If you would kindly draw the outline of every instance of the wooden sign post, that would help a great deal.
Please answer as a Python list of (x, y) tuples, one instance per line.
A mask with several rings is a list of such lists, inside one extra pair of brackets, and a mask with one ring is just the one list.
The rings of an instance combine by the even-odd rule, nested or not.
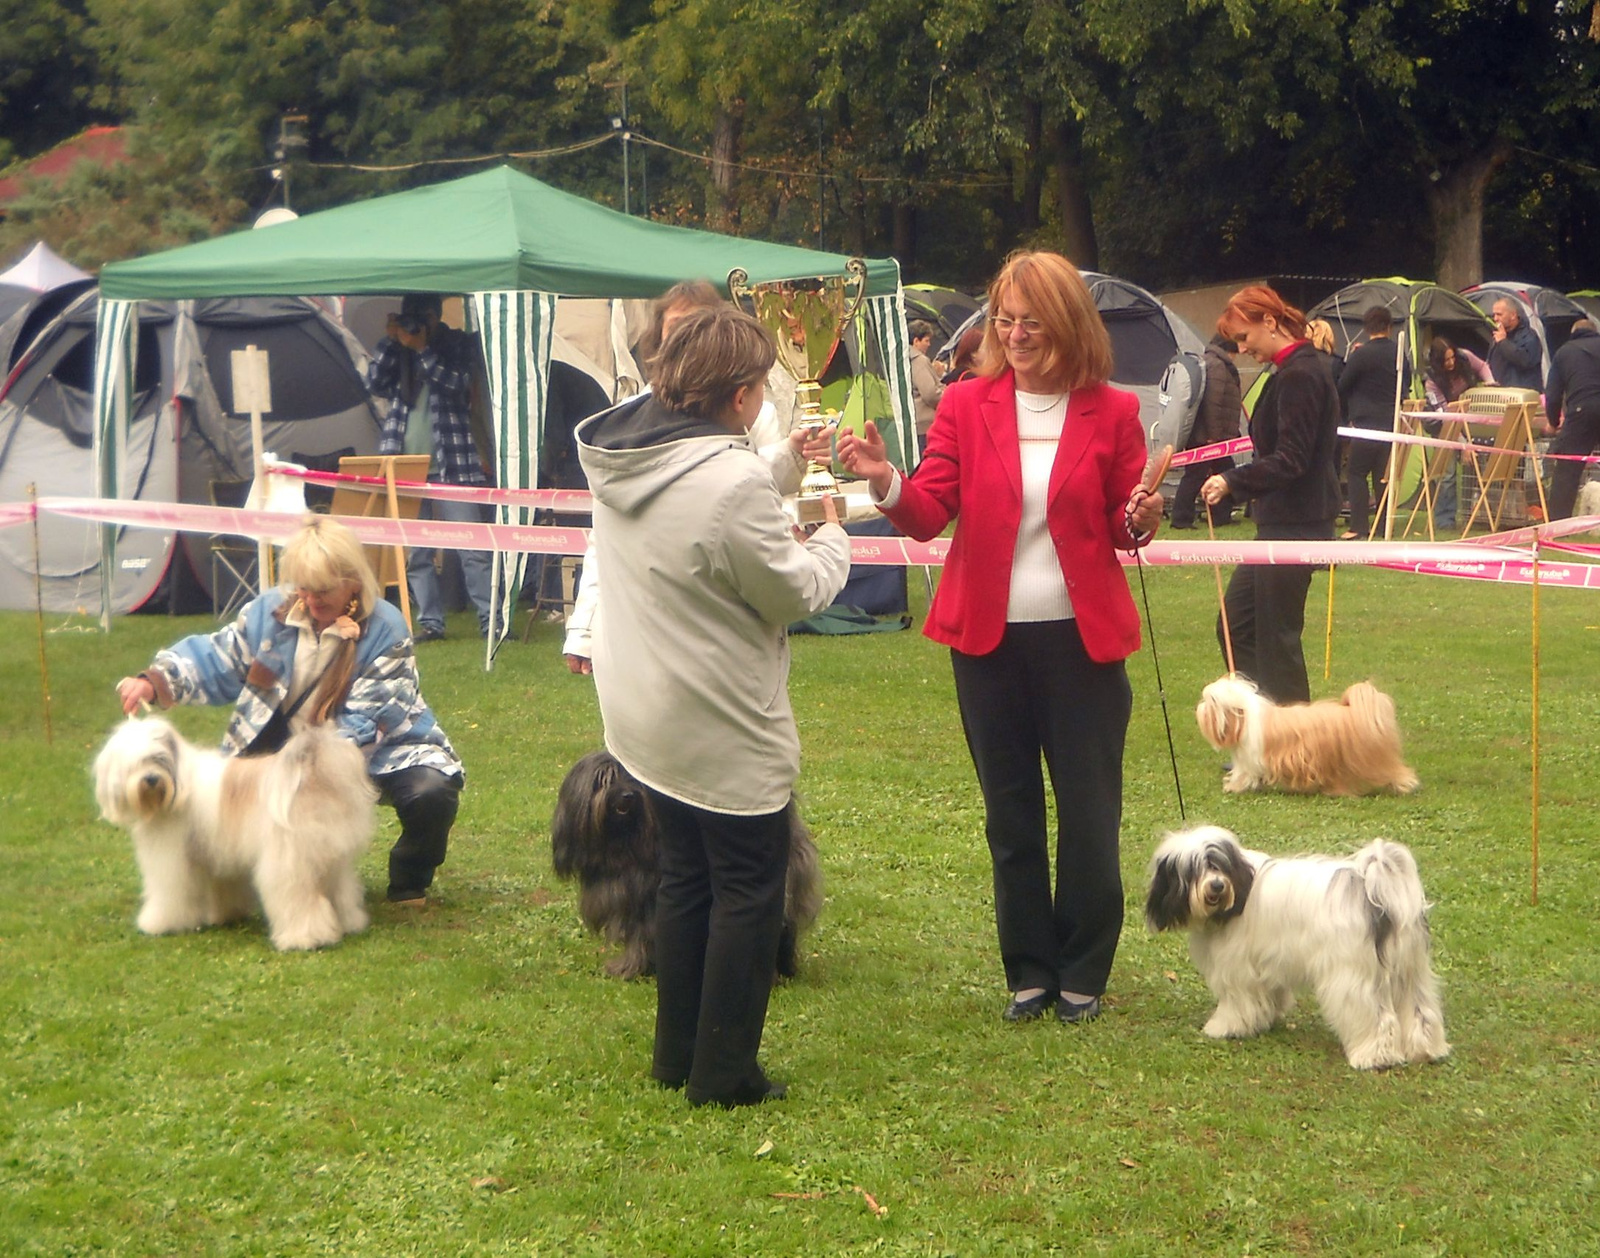
[[(231, 352), (231, 366), (233, 397), (232, 412), (239, 414), (248, 413), (250, 417), (253, 464), (253, 479), (250, 495), (250, 505), (260, 507), (265, 485), (265, 465), (263, 443), (262, 416), (272, 410), (268, 354), (253, 345)], [(270, 541), (262, 540), (258, 542), (258, 593), (271, 583), (272, 550)]]

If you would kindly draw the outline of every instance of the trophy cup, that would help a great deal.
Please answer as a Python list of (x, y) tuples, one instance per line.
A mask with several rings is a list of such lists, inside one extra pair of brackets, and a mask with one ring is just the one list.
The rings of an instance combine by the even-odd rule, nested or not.
[[(749, 302), (753, 315), (773, 334), (779, 347), (778, 362), (796, 380), (797, 425), (813, 436), (838, 417), (835, 411), (822, 411), (820, 376), (825, 372), (866, 294), (866, 264), (854, 257), (846, 264), (847, 275), (788, 281), (750, 286), (747, 272), (737, 268), (729, 273), (728, 288), (735, 301)], [(828, 465), (812, 459), (807, 466), (796, 501), (798, 522), (803, 526), (824, 522), (823, 499), (831, 497), (841, 521), (845, 513), (845, 499)]]

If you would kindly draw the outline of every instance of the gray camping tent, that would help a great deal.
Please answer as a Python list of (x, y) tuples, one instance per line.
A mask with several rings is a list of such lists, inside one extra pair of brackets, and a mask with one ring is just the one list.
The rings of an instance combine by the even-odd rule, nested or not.
[[(297, 298), (221, 298), (196, 301), (140, 303), (134, 414), (119, 496), (150, 501), (209, 502), (249, 480), (252, 464), (248, 417), (231, 413), (231, 352), (251, 344), (268, 352), (273, 411), (264, 418), (264, 446), (284, 459), (332, 470), (341, 455), (375, 453), (379, 423), (363, 384), (365, 353), (333, 318), (313, 302)], [(30, 483), (39, 495), (83, 496), (94, 486), (94, 351), (98, 293), (84, 291), (18, 351), (10, 380), (0, 391), (0, 502), (27, 501)], [(39, 520), (40, 555), (36, 570), (31, 529), (0, 531), (0, 608), (32, 607), (37, 569), (45, 607), (53, 611), (95, 610), (99, 603), (100, 527), (42, 513)], [(215, 594), (208, 537), (130, 528), (119, 535), (112, 607), (119, 612), (137, 609), (191, 575), (203, 594)]]
[(1548, 377), (1553, 353), (1570, 338), (1573, 323), (1580, 319), (1591, 318), (1589, 312), (1575, 300), (1556, 289), (1512, 281), (1488, 281), (1461, 290), (1464, 296), (1487, 315), (1491, 315), (1494, 302), (1501, 299), (1509, 300), (1520, 313), (1522, 319), (1534, 332), (1541, 346), (1540, 381)]
[[(1193, 424), (1205, 382), (1204, 340), (1190, 325), (1151, 293), (1127, 280), (1087, 270), (1082, 275), (1111, 338), (1113, 353), (1112, 383), (1137, 394), (1148, 447), (1154, 452), (1169, 444), (1181, 451)], [(936, 356), (949, 360), (965, 331), (986, 318), (987, 302), (953, 332)], [(1178, 472), (1169, 478), (1175, 485)]]
[(1396, 276), (1359, 281), (1335, 292), (1307, 312), (1307, 319), (1326, 319), (1334, 333), (1336, 355), (1347, 358), (1351, 344), (1361, 337), (1363, 319), (1368, 308), (1381, 305), (1388, 309), (1406, 336), (1410, 396), (1423, 396), (1428, 342), (1439, 334), (1481, 356), (1486, 355), (1492, 327), (1478, 309), (1462, 295), (1432, 283)]

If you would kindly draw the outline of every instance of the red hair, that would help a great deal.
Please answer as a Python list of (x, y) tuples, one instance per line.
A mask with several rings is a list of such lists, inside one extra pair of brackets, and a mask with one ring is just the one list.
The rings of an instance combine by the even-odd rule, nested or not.
[(1306, 321), (1303, 312), (1290, 305), (1273, 289), (1264, 285), (1252, 285), (1238, 291), (1229, 300), (1216, 325), (1219, 333), (1230, 339), (1237, 339), (1247, 325), (1261, 323), (1270, 314), (1280, 329), (1295, 340), (1306, 337)]

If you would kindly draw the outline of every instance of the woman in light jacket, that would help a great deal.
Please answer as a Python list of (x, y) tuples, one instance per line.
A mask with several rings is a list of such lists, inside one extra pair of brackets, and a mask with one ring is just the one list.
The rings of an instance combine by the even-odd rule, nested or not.
[(828, 607), (849, 576), (849, 539), (837, 522), (824, 523), (807, 540), (794, 537), (768, 464), (750, 448), (745, 433), (762, 408), (765, 378), (777, 355), (771, 337), (753, 318), (727, 306), (694, 312), (675, 324), (662, 348), (651, 394), (587, 420), (578, 429), (579, 454), (595, 500), (595, 541), (605, 576), (605, 608), (594, 635), (594, 674), (608, 749), (649, 792), (659, 821), (660, 888), (656, 915), (657, 1013), (653, 1076), (668, 1087), (686, 1086), (691, 1104), (752, 1105), (785, 1095), (757, 1062), (781, 928), (788, 853), (787, 807), (799, 770), (799, 739), (787, 691), (787, 624)]

